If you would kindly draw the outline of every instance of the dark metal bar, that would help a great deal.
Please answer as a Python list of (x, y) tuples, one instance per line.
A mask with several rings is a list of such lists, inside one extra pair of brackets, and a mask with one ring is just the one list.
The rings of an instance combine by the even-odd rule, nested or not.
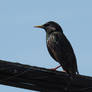
[[(36, 90), (42, 92), (62, 92), (60, 91), (65, 92), (65, 91), (68, 92), (92, 92), (92, 77), (85, 76), (81, 75), (74, 75), (74, 77), (75, 78), (71, 79), (68, 74), (63, 72), (57, 71), (53, 71), (51, 70), (38, 67), (26, 65), (18, 63), (14, 63), (2, 60), (0, 60), (0, 84), (11, 86), (22, 88), (28, 89), (31, 90)], [(68, 89), (68, 85), (69, 83), (69, 87)]]

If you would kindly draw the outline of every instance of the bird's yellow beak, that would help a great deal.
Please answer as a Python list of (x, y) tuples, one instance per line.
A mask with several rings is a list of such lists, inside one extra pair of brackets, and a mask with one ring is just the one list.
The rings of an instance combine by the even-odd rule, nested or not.
[(43, 26), (41, 25), (37, 26), (33, 26), (36, 28), (43, 28)]

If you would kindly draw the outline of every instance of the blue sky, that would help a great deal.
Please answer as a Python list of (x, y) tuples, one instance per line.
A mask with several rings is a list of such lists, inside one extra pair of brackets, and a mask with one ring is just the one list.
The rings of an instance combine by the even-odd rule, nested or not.
[[(17, 62), (25, 64), (33, 65), (34, 66), (38, 66), (46, 68), (50, 68), (54, 67), (58, 65), (50, 56), (47, 50), (46, 45), (45, 36), (45, 32), (41, 29), (36, 29), (32, 26), (36, 25), (40, 25), (51, 20), (58, 22), (62, 27), (65, 34), (71, 43), (73, 47), (77, 58), (78, 66), (80, 74), (90, 76), (92, 75), (92, 61), (91, 63), (92, 57), (92, 30), (92, 0), (45, 0), (0, 0), (0, 59), (6, 60), (8, 61)], [(36, 91), (31, 91), (18, 88), (11, 87), (0, 85), (0, 90), (2, 90), (2, 92), (13, 92), (34, 92)]]

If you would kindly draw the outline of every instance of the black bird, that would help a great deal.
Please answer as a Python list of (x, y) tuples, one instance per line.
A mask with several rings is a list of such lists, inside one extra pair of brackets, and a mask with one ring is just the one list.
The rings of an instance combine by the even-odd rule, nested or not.
[[(62, 29), (59, 24), (53, 21), (50, 21), (48, 22), (43, 25), (39, 26), (34, 26), (38, 28), (43, 28), (46, 32), (46, 41), (48, 50), (50, 54), (54, 59), (55, 60), (60, 63), (60, 64), (64, 70), (65, 71), (69, 74), (79, 74), (78, 71), (76, 59), (76, 57), (74, 53), (73, 49), (70, 43), (64, 34)], [(57, 69), (59, 67), (61, 66), (59, 66), (54, 69)]]

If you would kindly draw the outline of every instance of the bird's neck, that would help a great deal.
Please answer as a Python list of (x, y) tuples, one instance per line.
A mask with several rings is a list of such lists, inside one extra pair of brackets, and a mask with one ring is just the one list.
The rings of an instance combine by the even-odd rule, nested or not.
[[(58, 33), (58, 32), (53, 32), (51, 33), (46, 33), (46, 41), (48, 41), (51, 35), (55, 34), (53, 33)], [(59, 32), (61, 34), (63, 35), (63, 32)]]
[(46, 33), (46, 42), (50, 36), (50, 34)]
[(48, 41), (50, 37), (54, 32), (50, 32), (52, 33), (46, 33), (46, 40), (48, 43)]

